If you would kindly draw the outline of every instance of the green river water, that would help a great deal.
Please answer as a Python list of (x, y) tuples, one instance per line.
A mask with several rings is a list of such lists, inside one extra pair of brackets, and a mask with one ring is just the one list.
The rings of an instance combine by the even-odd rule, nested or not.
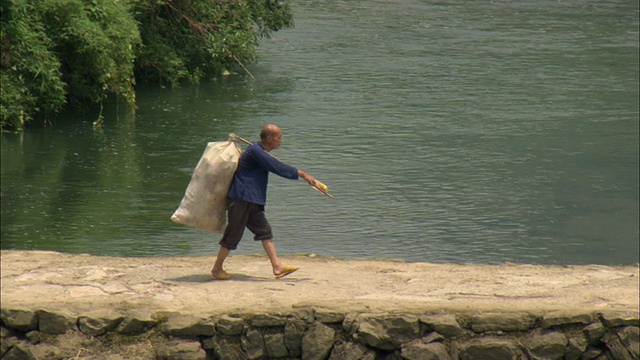
[[(224, 141), (230, 132), (255, 141), (261, 126), (272, 121), (284, 129), (284, 141), (276, 156), (324, 181), (336, 198), (331, 200), (310, 189), (304, 181), (290, 181), (271, 175), (267, 210), (280, 254), (310, 253), (347, 258), (397, 258), (413, 262), (572, 264), (631, 264), (639, 262), (639, 208), (638, 1), (361, 1), (295, 1), (295, 27), (261, 40), (260, 60), (243, 72), (199, 85), (173, 89), (139, 87), (137, 111), (121, 106), (107, 106), (103, 128), (91, 128), (92, 113), (83, 122), (61, 116), (51, 128), (27, 130), (24, 134), (1, 134), (2, 249), (27, 249), (123, 256), (214, 255), (220, 236), (172, 223), (169, 219), (183, 195), (193, 169), (208, 141)], [(262, 247), (247, 234), (235, 254), (262, 253)]]

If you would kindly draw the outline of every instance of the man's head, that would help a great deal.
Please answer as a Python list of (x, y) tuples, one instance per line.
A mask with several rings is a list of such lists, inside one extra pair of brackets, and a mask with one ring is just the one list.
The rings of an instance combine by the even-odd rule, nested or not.
[(260, 133), (261, 142), (265, 150), (269, 151), (274, 150), (279, 148), (282, 140), (282, 131), (277, 125), (273, 124), (266, 124), (262, 129)]

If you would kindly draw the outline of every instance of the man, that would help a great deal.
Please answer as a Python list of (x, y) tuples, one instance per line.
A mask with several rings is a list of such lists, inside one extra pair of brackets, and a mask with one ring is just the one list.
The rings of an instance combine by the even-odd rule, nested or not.
[(266, 195), (269, 171), (284, 178), (293, 179), (303, 178), (311, 185), (315, 184), (315, 178), (301, 170), (283, 163), (274, 157), (270, 152), (279, 148), (282, 141), (282, 130), (274, 124), (268, 124), (263, 127), (260, 134), (261, 141), (249, 145), (242, 155), (228, 193), (228, 224), (220, 243), (220, 248), (211, 274), (217, 280), (227, 280), (233, 277), (222, 269), (224, 262), (230, 251), (236, 249), (246, 227), (253, 233), (255, 241), (261, 241), (264, 249), (271, 262), (273, 273), (278, 279), (295, 272), (298, 268), (284, 265), (279, 259), (274, 244), (270, 225), (265, 216)]

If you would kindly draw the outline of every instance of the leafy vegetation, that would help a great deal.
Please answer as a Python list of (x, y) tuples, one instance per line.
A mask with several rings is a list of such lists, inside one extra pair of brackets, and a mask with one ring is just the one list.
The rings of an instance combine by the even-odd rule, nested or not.
[(65, 107), (95, 103), (100, 104), (109, 96), (121, 97), (135, 104), (135, 82), (147, 82), (175, 86), (184, 81), (198, 82), (204, 78), (216, 76), (233, 67), (241, 67), (256, 60), (256, 50), (258, 38), (292, 25), (292, 14), (287, 4), (273, 0), (26, 0), (2, 0), (0, 19), (1, 71), (0, 122), (2, 129), (22, 129), (28, 122), (45, 121)]

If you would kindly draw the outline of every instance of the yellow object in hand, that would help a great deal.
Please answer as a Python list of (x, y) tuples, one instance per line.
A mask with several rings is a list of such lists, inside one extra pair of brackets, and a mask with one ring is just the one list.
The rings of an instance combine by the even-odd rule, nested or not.
[(317, 187), (323, 191), (326, 192), (328, 191), (328, 186), (321, 182), (317, 180), (315, 182), (316, 187)]

